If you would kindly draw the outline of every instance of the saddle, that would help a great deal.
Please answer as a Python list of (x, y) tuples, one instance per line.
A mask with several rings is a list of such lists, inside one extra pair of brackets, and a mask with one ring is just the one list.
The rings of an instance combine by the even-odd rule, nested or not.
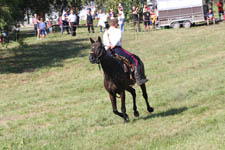
[(111, 52), (112, 56), (118, 60), (123, 62), (123, 68), (124, 72), (129, 74), (131, 80), (135, 80), (133, 75), (135, 70), (135, 66), (125, 57), (117, 54), (112, 51)]

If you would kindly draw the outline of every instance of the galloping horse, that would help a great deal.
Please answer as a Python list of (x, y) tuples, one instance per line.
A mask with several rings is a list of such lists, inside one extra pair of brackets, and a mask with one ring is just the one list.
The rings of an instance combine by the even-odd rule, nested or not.
[[(136, 93), (134, 88), (131, 86), (135, 84), (135, 81), (131, 79), (129, 73), (124, 71), (123, 66), (121, 63), (121, 60), (119, 60), (114, 57), (107, 51), (105, 49), (100, 37), (99, 36), (97, 41), (94, 41), (91, 37), (90, 39), (92, 46), (89, 58), (89, 61), (93, 64), (97, 64), (101, 65), (104, 72), (104, 86), (107, 91), (108, 91), (112, 105), (114, 114), (115, 114), (123, 118), (125, 122), (129, 121), (129, 117), (126, 113), (125, 100), (125, 91), (126, 91), (130, 92), (133, 98), (133, 106), (134, 116), (137, 117), (139, 116), (139, 113), (137, 109), (136, 102)], [(149, 105), (148, 98), (148, 97), (145, 84), (140, 85), (147, 107), (148, 112), (152, 112), (155, 110)], [(117, 110), (117, 106), (116, 102), (117, 94), (120, 95), (121, 101), (121, 109), (122, 113)], [(142, 62), (138, 57), (134, 55), (134, 57), (136, 57), (140, 64), (143, 71), (144, 73), (144, 66)]]

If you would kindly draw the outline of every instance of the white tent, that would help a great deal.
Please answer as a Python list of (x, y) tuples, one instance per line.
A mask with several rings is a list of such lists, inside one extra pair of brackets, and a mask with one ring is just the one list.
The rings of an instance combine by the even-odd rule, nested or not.
[(159, 11), (164, 10), (178, 9), (191, 7), (195, 7), (202, 6), (203, 4), (203, 0), (157, 0), (157, 4), (158, 8)]

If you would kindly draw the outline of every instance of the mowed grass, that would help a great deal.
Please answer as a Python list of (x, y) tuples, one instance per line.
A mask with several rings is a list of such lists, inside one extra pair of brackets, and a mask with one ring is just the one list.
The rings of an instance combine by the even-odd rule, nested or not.
[[(140, 56), (145, 64), (146, 74), (149, 79), (147, 89), (151, 105), (155, 108), (155, 112), (151, 114), (147, 112), (145, 103), (139, 87), (135, 86), (137, 94), (137, 104), (140, 115), (139, 119), (133, 116), (132, 103), (132, 98), (127, 92), (126, 107), (130, 119), (130, 123), (124, 123), (122, 119), (113, 114), (109, 97), (103, 86), (103, 72), (98, 70), (98, 66), (89, 63), (88, 58), (90, 48), (89, 37), (97, 38), (98, 33), (92, 34), (82, 33), (87, 29), (80, 29), (81, 33), (75, 38), (65, 34), (61, 38), (58, 33), (49, 36), (43, 40), (37, 40), (33, 37), (26, 37), (22, 46), (14, 43), (7, 49), (1, 48), (0, 53), (0, 149), (31, 150), (40, 150), (105, 149), (147, 149), (151, 150), (156, 149), (169, 150), (180, 149), (212, 150), (225, 149), (225, 119), (224, 115), (225, 91), (225, 24), (222, 23), (218, 25), (196, 27), (189, 29), (165, 30), (137, 33), (130, 31), (125, 32), (123, 39), (123, 47), (128, 50)], [(120, 108), (120, 102), (118, 98), (118, 108)]]

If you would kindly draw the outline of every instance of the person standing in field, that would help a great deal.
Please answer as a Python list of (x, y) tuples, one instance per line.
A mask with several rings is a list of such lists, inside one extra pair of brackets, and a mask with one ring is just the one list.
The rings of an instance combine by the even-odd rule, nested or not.
[(52, 22), (49, 17), (47, 24), (49, 32), (49, 33), (53, 33), (53, 29)]
[(94, 24), (93, 19), (91, 12), (91, 9), (89, 8), (88, 7), (87, 14), (86, 24), (88, 28), (88, 32), (90, 33), (90, 27), (92, 31), (92, 33), (94, 33), (94, 27), (93, 22)]
[(224, 12), (223, 5), (224, 5), (222, 0), (218, 0), (218, 2), (216, 4), (218, 8), (218, 11), (219, 19), (222, 20), (221, 17), (222, 16), (224, 16)]
[(115, 14), (112, 8), (111, 8), (108, 14), (109, 19), (111, 20), (115, 18)]
[(68, 18), (70, 29), (71, 27), (72, 36), (76, 36), (76, 28), (77, 24), (76, 26), (77, 18), (77, 17), (73, 10), (72, 11), (71, 9), (70, 14)]
[(40, 22), (39, 26), (40, 30), (40, 37), (45, 38), (46, 33), (46, 29), (45, 31), (46, 28), (46, 25), (44, 21), (43, 23), (43, 18), (40, 18)]
[[(69, 29), (68, 16), (67, 12), (64, 10), (62, 15), (63, 27), (64, 28), (66, 28), (68, 34), (70, 34)], [(64, 29), (63, 30), (64, 32)]]
[(100, 28), (100, 33), (102, 33), (102, 31), (105, 27), (105, 22), (107, 22), (107, 15), (105, 13), (104, 14), (100, 8), (97, 18), (99, 21), (98, 20), (98, 25)]
[(118, 13), (119, 11), (118, 16), (118, 21), (119, 27), (122, 32), (124, 32), (124, 28), (125, 16), (124, 14), (122, 5), (120, 5), (118, 9)]
[[(133, 6), (132, 9), (132, 14), (134, 29), (136, 31), (141, 32), (139, 19), (138, 8), (139, 7)], [(137, 26), (139, 27), (136, 27)]]
[(41, 35), (40, 34), (40, 20), (39, 22), (40, 18), (38, 17), (37, 30), (37, 36), (36, 34), (37, 39), (40, 39)]
[(151, 15), (149, 11), (148, 7), (146, 4), (143, 15), (144, 27), (144, 31), (148, 31), (146, 30), (150, 31), (150, 19)]
[(35, 12), (34, 17), (32, 20), (32, 23), (34, 27), (35, 35), (36, 37), (38, 34), (38, 22), (39, 22), (37, 14)]
[(155, 8), (154, 10), (150, 10), (150, 14), (151, 18), (150, 24), (152, 24), (153, 28), (156, 28), (157, 16), (157, 11)]

